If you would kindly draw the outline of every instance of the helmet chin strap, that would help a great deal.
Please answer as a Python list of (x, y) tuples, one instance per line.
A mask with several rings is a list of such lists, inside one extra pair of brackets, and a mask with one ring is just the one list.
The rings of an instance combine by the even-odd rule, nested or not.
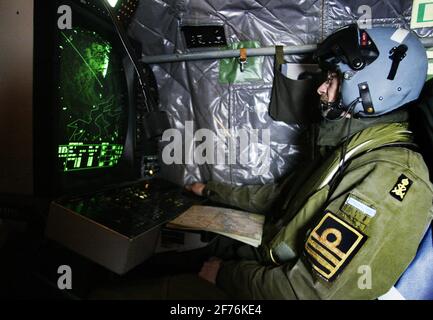
[(342, 118), (346, 118), (349, 114), (351, 119), (352, 117), (353, 119), (353, 112), (356, 106), (356, 105), (360, 100), (360, 98), (359, 97), (355, 99), (350, 103), (345, 112), (342, 116)]

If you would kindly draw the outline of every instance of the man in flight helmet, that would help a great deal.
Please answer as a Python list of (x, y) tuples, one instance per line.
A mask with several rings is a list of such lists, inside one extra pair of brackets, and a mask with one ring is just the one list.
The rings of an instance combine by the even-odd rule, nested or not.
[(426, 51), (417, 36), (408, 30), (382, 27), (362, 30), (356, 25), (349, 25), (332, 34), (319, 45), (315, 56), (322, 69), (328, 70), (328, 80), (319, 87), (323, 119), (319, 126), (315, 143), (319, 150), (315, 163), (303, 169), (296, 179), (287, 179), (278, 184), (255, 186), (234, 186), (219, 182), (197, 183), (187, 187), (192, 191), (216, 201), (251, 211), (263, 213), (267, 215), (262, 244), (257, 250), (247, 250), (240, 245), (238, 258), (227, 261), (213, 259), (205, 263), (199, 276), (215, 284), (232, 297), (255, 299), (375, 299), (388, 292), (398, 280), (415, 255), (421, 239), (431, 220), (432, 189), (427, 168), (413, 141), (413, 136), (408, 127), (408, 116), (403, 107), (418, 97), (426, 79), (427, 65)]
[(408, 30), (389, 28), (375, 28), (361, 31), (356, 25), (349, 25), (335, 32), (320, 44), (315, 55), (318, 62), (328, 73), (328, 80), (318, 88), (323, 118), (317, 129), (315, 160), (310, 164), (303, 163), (295, 178), (289, 177), (276, 184), (236, 186), (214, 181), (186, 186), (194, 193), (237, 208), (267, 215), (261, 245), (256, 248), (237, 242), (224, 245), (224, 237), (215, 255), (203, 265), (200, 272), (192, 277), (174, 276), (164, 283), (125, 291), (125, 297), (144, 298), (209, 298), (214, 287), (216, 297), (226, 296), (239, 299), (375, 299), (387, 293), (395, 284), (415, 256), (418, 246), (432, 218), (433, 189), (427, 168), (413, 141), (413, 136), (408, 127), (408, 116), (403, 106), (417, 98), (426, 79), (427, 61), (425, 50), (415, 35)]

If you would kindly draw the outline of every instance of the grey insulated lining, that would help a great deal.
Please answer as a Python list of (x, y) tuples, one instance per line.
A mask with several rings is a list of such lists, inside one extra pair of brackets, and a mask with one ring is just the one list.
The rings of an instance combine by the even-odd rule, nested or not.
[[(219, 61), (210, 60), (161, 64), (152, 66), (159, 86), (161, 108), (169, 113), (173, 127), (183, 130), (187, 121), (193, 121), (195, 129), (206, 128), (218, 133), (217, 139), (228, 141), (227, 135), (242, 129), (271, 129), (271, 166), (263, 172), (259, 168), (251, 169), (259, 160), (263, 144), (249, 145), (242, 150), (237, 149), (237, 154), (248, 154), (249, 162), (245, 164), (190, 165), (162, 166), (162, 176), (179, 184), (211, 180), (221, 181), (237, 184), (254, 184), (271, 182), (291, 170), (301, 149), (295, 144), (301, 127), (273, 121), (268, 114), (268, 108), (273, 77), (273, 57), (265, 57), (263, 65), (263, 79), (252, 83), (220, 84), (218, 80), (219, 72)], [(186, 48), (180, 29), (182, 25), (224, 25), (228, 43), (246, 40), (255, 40), (260, 42), (261, 46), (315, 44), (339, 27), (351, 22), (361, 15), (356, 12), (360, 5), (371, 5), (374, 25), (403, 25), (410, 22), (412, 1), (320, 1), (306, 0), (300, 1), (278, 0), (142, 0), (130, 26), (129, 34), (142, 43), (144, 55), (172, 54), (189, 52)], [(430, 36), (432, 29), (417, 29), (422, 36)], [(286, 56), (286, 60), (293, 62), (300, 62), (301, 56)], [(230, 152), (229, 144), (224, 144), (226, 153)]]

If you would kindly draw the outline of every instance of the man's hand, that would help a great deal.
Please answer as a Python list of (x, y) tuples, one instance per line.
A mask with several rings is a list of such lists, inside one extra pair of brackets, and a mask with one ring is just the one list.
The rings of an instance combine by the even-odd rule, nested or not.
[(215, 257), (211, 257), (208, 261), (204, 263), (201, 270), (198, 275), (201, 278), (214, 284), (216, 284), (216, 280), (222, 261), (221, 259)]
[(193, 183), (195, 184), (185, 186), (186, 190), (190, 191), (199, 196), (203, 196), (203, 192), (206, 185), (202, 183)]

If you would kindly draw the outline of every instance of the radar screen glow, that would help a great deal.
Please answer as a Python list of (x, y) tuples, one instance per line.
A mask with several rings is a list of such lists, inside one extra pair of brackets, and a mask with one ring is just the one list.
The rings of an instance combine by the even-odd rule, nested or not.
[(59, 136), (60, 142), (58, 148), (59, 168), (64, 172), (113, 167), (117, 165), (123, 153), (127, 116), (124, 91), (124, 76), (121, 61), (113, 51), (111, 44), (103, 39), (98, 33), (79, 29), (62, 31), (60, 35), (60, 76), (59, 88), (60, 97)]

